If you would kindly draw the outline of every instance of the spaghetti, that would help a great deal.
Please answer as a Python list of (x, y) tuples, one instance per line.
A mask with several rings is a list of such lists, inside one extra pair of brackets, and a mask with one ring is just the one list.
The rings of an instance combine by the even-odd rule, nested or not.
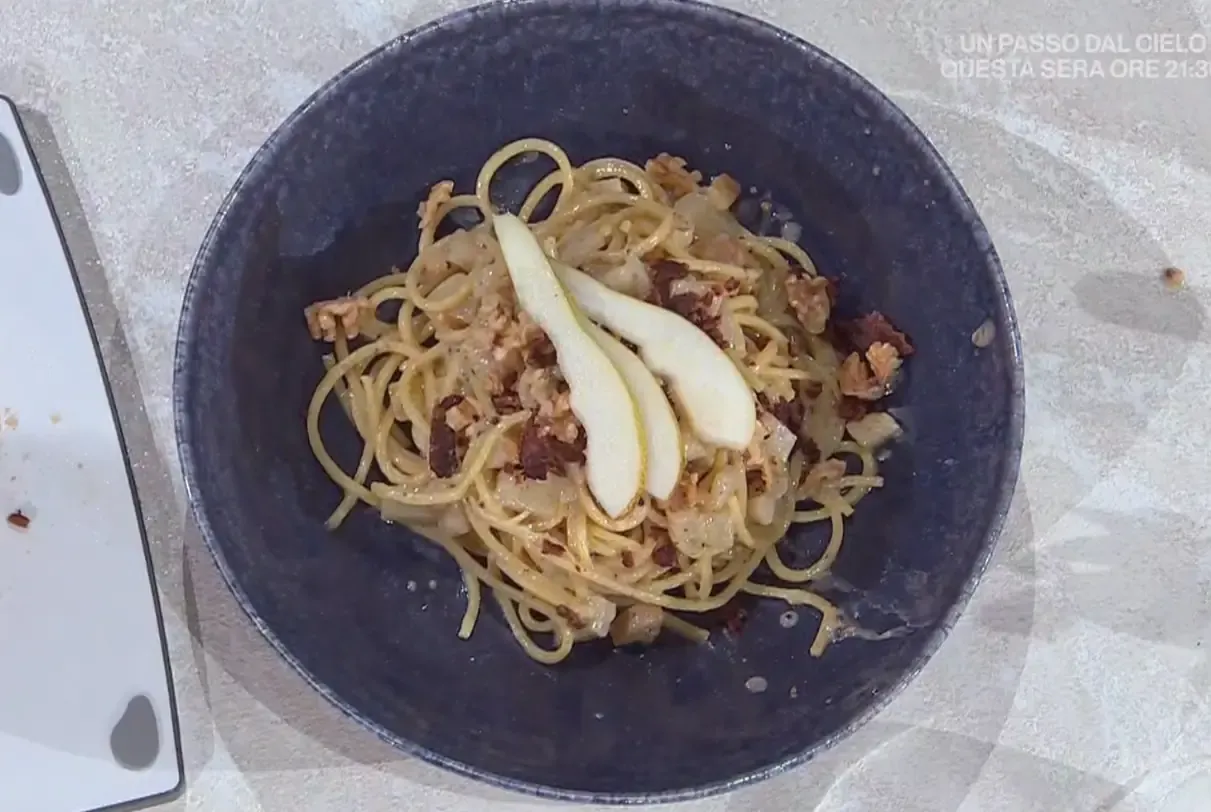
[[(465, 640), (474, 630), (487, 589), (524, 652), (541, 663), (558, 663), (581, 641), (610, 636), (617, 645), (652, 642), (663, 629), (702, 642), (710, 632), (693, 618), (728, 606), (742, 593), (812, 608), (822, 616), (810, 652), (820, 656), (842, 622), (836, 607), (809, 587), (830, 569), (844, 541), (844, 520), (868, 491), (881, 485), (873, 450), (899, 432), (894, 420), (874, 406), (893, 386), (897, 369), (912, 346), (877, 313), (840, 325), (832, 321), (833, 289), (796, 242), (747, 231), (730, 213), (741, 190), (726, 174), (706, 183), (681, 160), (663, 154), (641, 166), (615, 157), (575, 165), (554, 142), (530, 138), (508, 144), (486, 160), (471, 194), (455, 194), (451, 181), (438, 183), (421, 206), (417, 258), (347, 296), (313, 305), (305, 312), (312, 335), (333, 345), (305, 419), (313, 454), (345, 495), (327, 522), (334, 529), (361, 502), (378, 510), (384, 521), (405, 523), (444, 549), (461, 567), (468, 601), (458, 635)], [(756, 433), (745, 451), (716, 448), (697, 439), (673, 397), (684, 447), (684, 467), (669, 500), (644, 496), (622, 515), (611, 519), (595, 502), (583, 477), (585, 434), (571, 408), (554, 349), (540, 328), (519, 309), (492, 225), (491, 182), (502, 166), (546, 156), (555, 167), (529, 191), (517, 211), (548, 254), (617, 290), (675, 311), (716, 340), (744, 376), (759, 407)], [(319, 429), (320, 411), (331, 395), (339, 403), (364, 444), (355, 468), (346, 472), (328, 453)], [(781, 558), (779, 543), (792, 523), (826, 522), (831, 534), (822, 554), (808, 567), (792, 567)], [(453, 212), (478, 217), (479, 223), (438, 238), (439, 226)]]

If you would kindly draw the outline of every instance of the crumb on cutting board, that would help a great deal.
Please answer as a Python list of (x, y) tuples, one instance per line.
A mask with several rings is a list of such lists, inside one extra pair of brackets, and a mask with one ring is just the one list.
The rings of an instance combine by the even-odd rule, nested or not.
[(1182, 288), (1185, 283), (1185, 274), (1183, 270), (1175, 267), (1166, 267), (1162, 273), (1162, 278), (1166, 287), (1176, 290)]
[(11, 512), (7, 517), (7, 522), (10, 527), (21, 532), (27, 530), (30, 525), (30, 517), (26, 515), (22, 510), (18, 509)]

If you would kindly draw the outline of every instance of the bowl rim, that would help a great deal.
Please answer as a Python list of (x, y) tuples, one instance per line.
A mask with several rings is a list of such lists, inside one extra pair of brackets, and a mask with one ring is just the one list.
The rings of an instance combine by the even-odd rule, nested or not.
[(504, 776), (444, 755), (396, 735), (358, 711), (315, 676), (281, 642), (252, 606), (224, 555), (200, 495), (187, 409), (186, 359), (198, 332), (193, 317), (194, 305), (216, 247), (217, 237), (238, 198), (272, 158), (298, 121), (352, 77), (419, 40), (503, 7), (518, 13), (575, 8), (584, 0), (489, 0), (430, 20), (377, 46), (324, 82), (276, 127), (242, 169), (217, 210), (191, 266), (180, 314), (173, 358), (173, 410), (179, 462), (192, 515), (227, 587), (259, 633), (299, 676), (340, 711), (398, 751), (467, 778), (534, 797), (567, 802), (618, 805), (670, 803), (708, 798), (773, 777), (803, 764), (842, 741), (886, 708), (916, 677), (946, 639), (980, 583), (1004, 529), (1019, 478), (1024, 436), (1025, 410), (1024, 374), (1020, 331), (1003, 266), (975, 206), (935, 146), (895, 102), (847, 64), (804, 39), (765, 20), (699, 0), (596, 0), (599, 7), (657, 11), (711, 17), (718, 23), (778, 39), (829, 70), (878, 109), (940, 175), (946, 192), (958, 203), (984, 254), (985, 270), (991, 275), (996, 295), (993, 322), (1005, 330), (1009, 353), (1010, 413), (999, 472), (1000, 491), (981, 541), (978, 555), (960, 591), (916, 656), (889, 689), (878, 695), (841, 727), (800, 751), (759, 768), (697, 786), (652, 792), (606, 792), (561, 788)]

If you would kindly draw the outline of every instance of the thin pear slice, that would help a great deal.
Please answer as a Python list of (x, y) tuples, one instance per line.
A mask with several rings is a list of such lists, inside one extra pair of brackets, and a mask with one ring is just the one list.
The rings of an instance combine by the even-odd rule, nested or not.
[(569, 386), (571, 408), (587, 434), (586, 477), (589, 490), (607, 516), (617, 518), (631, 508), (643, 489), (645, 470), (645, 450), (642, 422), (626, 382), (607, 354), (583, 328), (583, 321), (529, 228), (515, 216), (507, 214), (494, 216), (493, 224), (520, 307), (545, 331), (555, 348), (558, 366)]
[(679, 479), (684, 464), (682, 440), (675, 413), (659, 382), (640, 358), (615, 338), (585, 318), (582, 326), (604, 351), (621, 374), (630, 391), (642, 420), (646, 447), (645, 489), (652, 496), (661, 500), (669, 499)]
[(615, 291), (578, 270), (556, 262), (555, 267), (560, 280), (582, 310), (592, 318), (638, 346), (643, 360), (650, 370), (668, 380), (695, 433), (705, 442), (728, 449), (743, 450), (750, 444), (756, 425), (756, 408), (752, 391), (730, 358), (699, 328), (677, 314)]

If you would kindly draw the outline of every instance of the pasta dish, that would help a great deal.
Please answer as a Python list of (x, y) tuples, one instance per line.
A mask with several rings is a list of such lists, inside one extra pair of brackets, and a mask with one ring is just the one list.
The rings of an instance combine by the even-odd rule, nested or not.
[[(421, 207), (416, 258), (346, 296), (312, 304), (304, 314), (313, 338), (331, 346), (305, 421), (314, 456), (345, 495), (327, 522), (334, 529), (362, 502), (441, 546), (461, 567), (468, 602), (458, 635), (470, 637), (489, 593), (521, 647), (536, 661), (556, 664), (579, 642), (609, 637), (615, 645), (650, 644), (664, 631), (702, 642), (711, 632), (699, 619), (748, 595), (812, 609), (821, 616), (810, 653), (820, 655), (843, 622), (836, 607), (811, 588), (837, 559), (847, 518), (867, 492), (882, 485), (875, 456), (901, 429), (879, 402), (892, 391), (912, 344), (878, 312), (845, 321), (834, 317), (836, 290), (789, 233), (765, 236), (743, 227), (733, 214), (742, 188), (727, 174), (708, 180), (680, 159), (662, 153), (642, 166), (611, 156), (576, 165), (551, 141), (529, 137), (502, 147), (483, 164), (473, 190), (457, 194), (451, 181), (437, 182)], [(502, 165), (545, 157), (555, 164), (512, 214), (496, 210), (488, 193)], [(327, 452), (318, 417), (331, 396), (363, 441), (359, 460), (346, 471)], [(780, 543), (793, 523), (825, 522), (831, 533), (821, 556), (805, 568), (786, 564)], [(466, 226), (438, 232), (451, 213)]]

